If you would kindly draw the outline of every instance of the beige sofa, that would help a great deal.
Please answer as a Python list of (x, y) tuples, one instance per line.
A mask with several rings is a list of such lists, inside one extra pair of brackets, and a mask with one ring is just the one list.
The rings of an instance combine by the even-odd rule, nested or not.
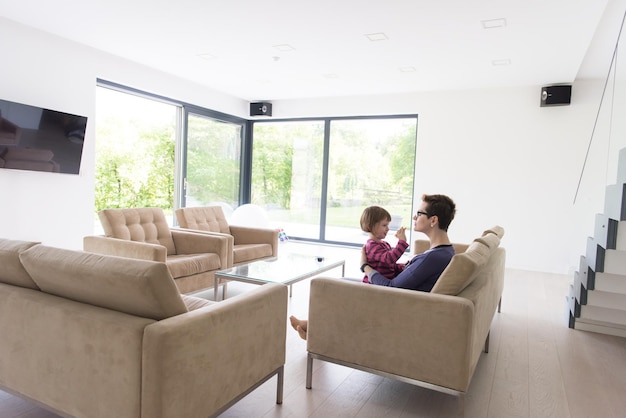
[(359, 282), (327, 278), (316, 278), (311, 280), (307, 345), (308, 355), (306, 387), (312, 388), (313, 360), (319, 359), (366, 371), (459, 396), (461, 405), (482, 351), (487, 352), (489, 332), (494, 313), (499, 307), (504, 282), (505, 250), (498, 245), (504, 230), (496, 226), (469, 245), (455, 244), (458, 250), (466, 250), (455, 255), (431, 292), (424, 292), (364, 284)]
[(29, 242), (0, 239), (0, 388), (34, 401), (63, 416), (115, 418), (133, 417), (138, 418), (204, 417), (218, 415), (266, 380), (277, 376), (276, 403), (281, 403), (286, 340), (287, 287), (279, 284), (263, 285), (222, 302), (212, 302), (198, 298), (180, 295), (164, 263), (71, 251)]

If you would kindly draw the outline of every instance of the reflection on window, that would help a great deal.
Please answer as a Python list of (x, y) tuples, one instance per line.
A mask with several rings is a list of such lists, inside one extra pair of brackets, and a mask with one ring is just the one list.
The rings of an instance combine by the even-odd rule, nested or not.
[(306, 238), (318, 239), (321, 198), (321, 182), (323, 157), (324, 121), (304, 122), (293, 122), (259, 123), (254, 126), (252, 161), (252, 203), (260, 206), (266, 209), (270, 220), (274, 226), (285, 229), (288, 235)]
[[(323, 121), (303, 121), (254, 123), (252, 163), (252, 202), (266, 209), (274, 227), (283, 228), (291, 237), (342, 243), (363, 244), (367, 236), (360, 229), (360, 217), (364, 208), (371, 205), (384, 206), (392, 214), (391, 231), (388, 240), (393, 244), (395, 229), (401, 226), (411, 227), (411, 220), (417, 117), (398, 117), (390, 118), (338, 119)], [(325, 123), (330, 123), (328, 149), (324, 149)], [(328, 158), (328, 167), (324, 167), (324, 155)]]
[(360, 230), (360, 217), (364, 208), (371, 205), (381, 206), (388, 210), (392, 216), (388, 241), (393, 243), (395, 231), (401, 226), (411, 227), (411, 217), (416, 137), (416, 118), (398, 118), (396, 119), (375, 119), (335, 120), (331, 122), (327, 206), (325, 232), (325, 240), (330, 241), (357, 243), (362, 244), (366, 238), (366, 234)]
[(223, 122), (200, 115), (189, 114), (188, 119), (187, 146), (187, 165), (185, 207), (196, 206), (221, 205), (227, 214), (238, 206), (240, 181), (241, 137), (241, 125)]
[(178, 111), (177, 106), (98, 86), (96, 97), (96, 142), (95, 205), (96, 211), (107, 208), (160, 207), (171, 214), (174, 202), (176, 116)]

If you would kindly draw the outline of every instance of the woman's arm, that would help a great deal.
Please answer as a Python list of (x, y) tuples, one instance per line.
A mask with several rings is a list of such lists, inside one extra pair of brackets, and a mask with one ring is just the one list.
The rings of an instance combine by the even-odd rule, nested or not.
[(417, 290), (431, 291), (430, 290), (451, 259), (452, 255), (447, 252), (437, 251), (432, 251), (415, 256), (406, 268), (392, 280), (387, 279), (375, 270), (367, 267), (363, 268), (372, 284)]

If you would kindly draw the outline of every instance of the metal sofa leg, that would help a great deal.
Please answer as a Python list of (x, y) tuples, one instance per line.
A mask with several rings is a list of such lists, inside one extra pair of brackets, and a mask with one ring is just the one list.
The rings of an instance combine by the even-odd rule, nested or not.
[(458, 400), (457, 402), (458, 406), (459, 414), (460, 417), (464, 417), (465, 409), (465, 395), (466, 394), (462, 393), (458, 395)]
[(278, 404), (282, 404), (283, 400), (284, 377), (284, 366), (285, 365), (281, 366), (277, 374), (277, 390), (276, 403)]
[(489, 351), (489, 347), (490, 331), (489, 332), (485, 341), (484, 352), (484, 353), (488, 353)]
[(307, 389), (311, 389), (312, 385), (312, 376), (313, 362), (313, 358), (310, 353), (309, 353), (307, 357), (307, 364), (306, 383), (306, 387)]
[(501, 306), (502, 298), (500, 297), (498, 304), (497, 312), (500, 313), (501, 311)]

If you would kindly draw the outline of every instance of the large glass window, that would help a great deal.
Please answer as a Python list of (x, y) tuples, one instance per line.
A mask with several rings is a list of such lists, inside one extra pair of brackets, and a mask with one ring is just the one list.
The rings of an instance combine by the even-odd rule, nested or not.
[(276, 122), (255, 124), (253, 138), (251, 191), (251, 202), (266, 209), (269, 219), (275, 227), (285, 229), (289, 234), (303, 238), (318, 239), (319, 235), (324, 139), (324, 121), (296, 121), (294, 122)]
[(239, 205), (242, 137), (243, 126), (214, 119), (204, 115), (189, 113), (187, 119), (186, 177), (184, 206), (196, 206), (219, 205), (223, 207), (226, 214), (230, 213)]
[(381, 205), (393, 215), (388, 242), (395, 243), (394, 232), (401, 226), (411, 227), (412, 203), (417, 120), (416, 116), (401, 117), (258, 122), (254, 124), (252, 160), (252, 202), (266, 209), (273, 226), (284, 229), (290, 237), (346, 244), (362, 244), (367, 236), (360, 229), (360, 217), (364, 208), (371, 205)]
[(96, 92), (96, 128), (95, 205), (96, 211), (106, 208), (159, 207), (171, 212), (174, 206), (175, 164), (175, 147), (179, 107), (171, 104), (99, 86)]
[(325, 240), (337, 242), (363, 243), (365, 234), (361, 230), (359, 221), (362, 212), (367, 206), (374, 205), (382, 206), (390, 212), (392, 219), (390, 226), (389, 243), (395, 241), (395, 232), (401, 225), (411, 229), (411, 221), (416, 135), (416, 118), (335, 120), (330, 123), (328, 186), (325, 231)]
[[(123, 207), (162, 207), (174, 224), (173, 209), (183, 206), (221, 205), (228, 218), (241, 203), (253, 203), (265, 209), (272, 227), (284, 229), (289, 237), (331, 243), (361, 245), (367, 236), (360, 229), (359, 219), (364, 208), (371, 205), (383, 206), (392, 214), (391, 231), (386, 240), (393, 244), (395, 230), (402, 225), (410, 229), (411, 223), (417, 116), (406, 116), (257, 121), (253, 123), (225, 114), (99, 81), (96, 109), (96, 209)], [(251, 136), (247, 126), (254, 128)]]

